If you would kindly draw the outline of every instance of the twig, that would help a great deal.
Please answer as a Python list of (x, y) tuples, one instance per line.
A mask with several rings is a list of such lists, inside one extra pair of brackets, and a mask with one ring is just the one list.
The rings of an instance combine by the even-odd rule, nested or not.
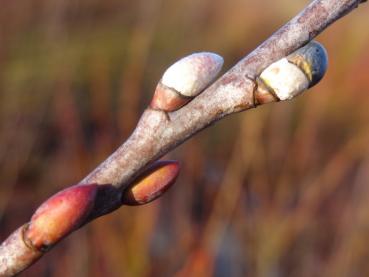
[[(299, 14), (246, 57), (239, 62), (213, 84), (178, 110), (170, 112), (149, 108), (145, 110), (135, 130), (128, 140), (100, 165), (76, 186), (61, 192), (48, 200), (37, 210), (30, 222), (16, 230), (0, 247), (0, 276), (12, 276), (25, 269), (41, 257), (44, 252), (71, 232), (97, 217), (115, 210), (127, 201), (127, 188), (134, 183), (135, 178), (142, 175), (147, 166), (201, 130), (227, 115), (249, 109), (266, 102), (281, 100), (272, 95), (257, 95), (260, 91), (259, 75), (269, 65), (305, 45), (332, 23), (358, 6), (364, 0), (315, 0)], [(76, 203), (83, 206), (82, 212), (77, 215), (71, 216), (69, 210), (58, 204), (60, 199), (72, 199), (70, 203)], [(40, 235), (40, 231), (46, 223), (52, 222), (56, 225), (64, 220), (63, 216), (69, 220), (67, 225), (50, 233), (45, 232)], [(178, 173), (177, 166), (169, 175), (165, 175), (165, 180), (172, 182)], [(154, 190), (152, 186), (148, 186), (151, 194)], [(75, 195), (81, 195), (78, 200)]]
[(227, 115), (255, 107), (253, 92), (256, 86), (255, 80), (262, 70), (275, 61), (289, 54), (311, 40), (329, 25), (358, 6), (361, 0), (315, 0), (292, 20), (275, 33), (271, 37), (238, 63), (201, 94), (179, 110), (169, 113), (148, 109), (143, 114), (134, 132), (129, 139), (106, 160), (84, 179), (81, 183), (110, 183), (118, 187), (126, 187), (135, 176), (147, 165), (171, 150), (201, 130)]

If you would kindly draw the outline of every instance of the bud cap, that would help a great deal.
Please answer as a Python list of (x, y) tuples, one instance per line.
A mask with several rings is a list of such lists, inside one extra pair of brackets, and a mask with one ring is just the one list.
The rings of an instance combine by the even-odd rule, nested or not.
[(318, 83), (323, 77), (327, 69), (328, 63), (328, 55), (326, 50), (323, 45), (315, 41), (311, 41), (305, 46), (300, 48), (286, 58), (291, 62), (296, 65), (302, 69), (307, 76), (310, 82), (310, 87), (311, 87)]

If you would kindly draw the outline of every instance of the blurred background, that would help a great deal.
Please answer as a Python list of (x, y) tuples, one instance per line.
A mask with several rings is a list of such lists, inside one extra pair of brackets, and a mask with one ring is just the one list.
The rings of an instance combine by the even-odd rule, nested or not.
[[(369, 77), (369, 50), (368, 5), (363, 6), (333, 25), (317, 38), (327, 47), (330, 58), (328, 73), (321, 83), (294, 101), (267, 105), (225, 119), (196, 136), (166, 157), (181, 160), (182, 170), (175, 186), (158, 201), (143, 207), (125, 207), (110, 215), (97, 220), (70, 236), (21, 276), (291, 276), (369, 276)], [(13, 230), (27, 221), (39, 204), (52, 194), (65, 187), (76, 183), (104, 159), (128, 137), (151, 97), (157, 82), (167, 67), (179, 58), (196, 51), (214, 51), (224, 56), (226, 70), (259, 44), (311, 1), (293, 0), (268, 1), (234, 0), (103, 0), (28, 0), (1, 0), (0, 17), (0, 241), (4, 240)]]

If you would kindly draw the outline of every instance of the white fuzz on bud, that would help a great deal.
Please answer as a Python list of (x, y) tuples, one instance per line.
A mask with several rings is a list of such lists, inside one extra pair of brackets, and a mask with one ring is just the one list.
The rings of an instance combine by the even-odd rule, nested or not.
[(223, 58), (217, 54), (208, 52), (201, 52), (192, 54), (181, 59), (168, 68), (165, 72), (161, 80), (162, 84), (177, 91), (177, 92), (186, 97), (193, 97), (197, 95), (212, 82), (221, 70), (223, 63)]
[(287, 58), (284, 58), (272, 64), (261, 73), (260, 78), (265, 82), (267, 86), (273, 90), (275, 94), (280, 100), (284, 100), (291, 99), (301, 92), (305, 90), (309, 87), (309, 81), (301, 69), (287, 60)]
[(305, 46), (297, 50), (287, 57), (277, 61), (265, 69), (260, 75), (260, 79), (270, 91), (274, 95), (280, 100), (288, 100), (293, 98), (314, 85), (321, 80), (325, 73), (327, 68), (327, 53), (322, 45), (314, 41), (312, 41)]
[(201, 93), (205, 88), (211, 84), (222, 68), (223, 62), (223, 58), (215, 53), (205, 52), (198, 53), (195, 53), (181, 59), (168, 68), (156, 88), (150, 107), (157, 110), (161, 110), (169, 112), (177, 110), (187, 103), (194, 97)]

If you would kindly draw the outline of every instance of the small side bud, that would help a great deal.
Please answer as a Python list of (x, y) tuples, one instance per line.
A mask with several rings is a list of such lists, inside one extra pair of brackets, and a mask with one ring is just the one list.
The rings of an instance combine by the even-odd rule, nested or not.
[(213, 81), (220, 71), (223, 64), (223, 58), (217, 54), (208, 52), (202, 52), (198, 53), (195, 53), (183, 58), (168, 68), (161, 79), (162, 84), (175, 90), (185, 97), (193, 97), (197, 95), (208, 85)]
[(151, 202), (159, 197), (173, 185), (179, 173), (179, 165), (177, 161), (160, 161), (155, 163), (145, 172), (124, 192), (122, 200), (122, 204), (129, 205), (140, 205), (145, 204)]
[[(275, 100), (272, 99), (283, 100), (289, 100), (300, 94), (307, 89), (313, 86), (322, 79), (326, 71), (328, 62), (327, 53), (323, 46), (317, 42), (313, 41), (300, 48), (288, 56), (277, 61), (266, 68), (260, 75), (257, 81), (260, 88), (256, 92), (256, 100), (258, 104), (268, 103)], [(266, 91), (269, 91), (270, 97)]]
[(219, 74), (223, 64), (223, 58), (217, 54), (208, 52), (201, 52), (192, 54), (181, 59), (168, 68), (165, 72), (155, 91), (153, 99), (150, 105), (152, 108), (167, 111), (173, 111), (178, 109), (187, 103), (201, 92), (214, 81), (215, 77)]
[(61, 191), (50, 198), (39, 207), (34, 214), (25, 233), (25, 239), (31, 246), (41, 251), (45, 251), (50, 247), (80, 226), (88, 216), (93, 207), (98, 185), (93, 184), (91, 185), (79, 185), (73, 186)]

